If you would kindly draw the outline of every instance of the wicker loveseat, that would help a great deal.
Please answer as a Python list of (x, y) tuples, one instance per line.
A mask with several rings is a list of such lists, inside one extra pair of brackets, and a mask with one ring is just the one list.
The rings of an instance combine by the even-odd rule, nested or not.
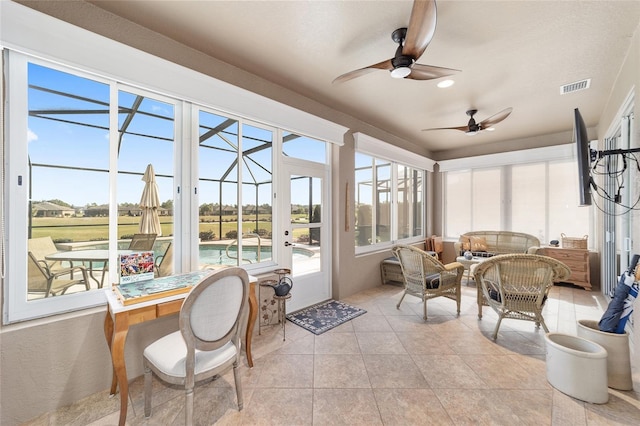
[(469, 250), (473, 253), (481, 253), (482, 257), (499, 254), (527, 253), (530, 248), (536, 248), (541, 244), (538, 238), (530, 234), (508, 231), (472, 231), (461, 235), (458, 242), (454, 243), (454, 247), (456, 255), (462, 255), (464, 251)]

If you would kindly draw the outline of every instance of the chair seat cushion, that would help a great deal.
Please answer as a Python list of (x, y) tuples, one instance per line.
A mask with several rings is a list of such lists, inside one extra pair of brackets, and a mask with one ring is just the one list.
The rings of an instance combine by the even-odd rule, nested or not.
[[(497, 290), (493, 288), (489, 288), (488, 290), (490, 298), (500, 303), (501, 301), (501, 296), (499, 292)], [(534, 301), (537, 297), (537, 295), (532, 293), (531, 296), (531, 301)], [(543, 295), (542, 306), (546, 302), (547, 298), (547, 295)], [(507, 299), (509, 299), (508, 296)]]
[(425, 279), (426, 283), (426, 287), (429, 289), (437, 289), (440, 285), (440, 276), (439, 272), (434, 274), (428, 275)]
[[(187, 352), (186, 345), (179, 330), (161, 338), (145, 348), (144, 353), (144, 357), (159, 370), (167, 375), (175, 377), (185, 377), (186, 373), (185, 360)], [(234, 344), (230, 341), (225, 345), (218, 349), (213, 351), (202, 351), (196, 350), (195, 355), (195, 375), (197, 376), (200, 372), (212, 369), (225, 363), (233, 358), (237, 355), (238, 350)]]

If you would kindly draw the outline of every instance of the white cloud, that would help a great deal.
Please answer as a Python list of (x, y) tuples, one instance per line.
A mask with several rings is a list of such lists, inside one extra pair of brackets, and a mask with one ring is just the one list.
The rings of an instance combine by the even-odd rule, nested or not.
[(27, 142), (29, 142), (33, 141), (38, 140), (38, 136), (30, 129), (28, 129), (27, 140)]

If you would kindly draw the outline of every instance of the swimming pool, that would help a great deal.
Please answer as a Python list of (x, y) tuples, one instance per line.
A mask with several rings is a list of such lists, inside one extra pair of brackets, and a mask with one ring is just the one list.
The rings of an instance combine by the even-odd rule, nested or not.
[[(237, 265), (237, 246), (234, 245), (229, 248), (227, 254), (227, 244), (206, 243), (199, 245), (199, 265), (209, 264), (214, 265)], [(242, 254), (243, 264), (255, 263), (268, 261), (272, 259), (272, 246), (262, 246), (258, 257), (257, 246), (243, 246), (243, 252)], [(299, 247), (293, 247), (293, 256), (301, 258), (309, 258), (314, 255), (314, 251)], [(157, 257), (164, 254), (169, 240), (164, 241), (157, 241), (154, 247), (154, 256)], [(108, 249), (108, 243), (96, 244), (92, 248), (101, 249)], [(126, 241), (119, 244), (121, 249), (127, 249), (129, 242)]]

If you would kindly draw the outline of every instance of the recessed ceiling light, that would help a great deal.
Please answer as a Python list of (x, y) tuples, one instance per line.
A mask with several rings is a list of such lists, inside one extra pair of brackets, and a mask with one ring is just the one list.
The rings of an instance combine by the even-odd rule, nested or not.
[(449, 79), (441, 81), (437, 85), (437, 87), (442, 88), (446, 88), (452, 86), (454, 83), (454, 81), (450, 79)]

